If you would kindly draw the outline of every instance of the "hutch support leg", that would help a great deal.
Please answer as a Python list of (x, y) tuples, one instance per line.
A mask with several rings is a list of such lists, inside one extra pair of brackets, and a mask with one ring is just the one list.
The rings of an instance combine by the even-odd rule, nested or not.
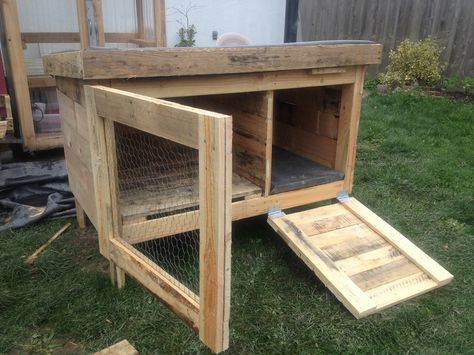
[(122, 269), (118, 266), (111, 260), (109, 261), (110, 273), (111, 281), (113, 285), (114, 286), (119, 289), (122, 289), (125, 285), (126, 278), (124, 270)]
[(229, 333), (228, 324), (230, 308), (231, 246), (231, 205), (232, 183), (232, 122), (230, 118), (201, 117), (199, 128), (199, 156), (200, 214), (200, 298), (199, 331), (200, 339), (212, 350), (217, 353), (227, 349), (229, 342)]
[(77, 199), (75, 199), (76, 217), (79, 228), (82, 229), (86, 228), (86, 225), (87, 217), (85, 212)]

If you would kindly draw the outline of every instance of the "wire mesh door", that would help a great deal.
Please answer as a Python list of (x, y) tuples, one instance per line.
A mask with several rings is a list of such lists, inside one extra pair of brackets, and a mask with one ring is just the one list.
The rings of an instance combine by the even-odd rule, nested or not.
[(232, 129), (232, 117), (106, 87), (85, 87), (88, 111), (95, 190), (99, 216), (99, 236), (101, 252), (119, 268), (136, 279), (162, 300), (194, 329), (199, 332), (201, 340), (217, 353), (228, 348), (228, 331), (230, 292), (231, 199), (232, 182), (231, 151)]

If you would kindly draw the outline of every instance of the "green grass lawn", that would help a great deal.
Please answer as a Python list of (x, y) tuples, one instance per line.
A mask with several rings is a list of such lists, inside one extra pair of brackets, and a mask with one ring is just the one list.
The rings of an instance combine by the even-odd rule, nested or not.
[[(399, 230), (451, 272), (456, 278), (447, 286), (364, 319), (356, 320), (289, 249), (267, 225), (263, 217), (234, 223), (233, 236), (231, 329), (229, 354), (394, 353), (474, 353), (474, 152), (474, 106), (441, 98), (420, 97), (397, 94), (388, 96), (369, 96), (364, 102), (359, 139), (354, 196)], [(31, 267), (25, 266), (23, 260), (67, 221), (62, 220), (38, 224), (34, 226), (0, 234), (0, 353), (49, 353), (54, 352), (91, 353), (126, 338), (143, 354), (208, 353), (197, 336), (152, 295), (129, 278), (124, 290), (112, 289), (106, 273), (108, 266), (98, 254), (94, 229), (80, 231), (75, 225), (41, 255)]]

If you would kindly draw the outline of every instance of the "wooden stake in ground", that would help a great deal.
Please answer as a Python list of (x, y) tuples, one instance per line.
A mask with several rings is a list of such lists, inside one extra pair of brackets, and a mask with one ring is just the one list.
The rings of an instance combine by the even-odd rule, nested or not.
[(65, 225), (59, 230), (45, 243), (26, 259), (25, 263), (30, 265), (34, 262), (41, 252), (45, 249), (55, 240), (68, 228), (70, 227), (71, 223), (68, 223)]

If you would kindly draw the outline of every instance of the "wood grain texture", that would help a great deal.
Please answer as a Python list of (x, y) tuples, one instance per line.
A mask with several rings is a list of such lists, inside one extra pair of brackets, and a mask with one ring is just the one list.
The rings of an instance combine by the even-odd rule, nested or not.
[(223, 115), (208, 111), (197, 109), (163, 100), (143, 96), (120, 90), (104, 87), (95, 86), (94, 89), (95, 100), (97, 101), (97, 114), (123, 124), (163, 138), (169, 139), (192, 148), (198, 148), (198, 125), (200, 115), (206, 115), (212, 117), (225, 117)]
[(166, 13), (165, 0), (154, 0), (154, 16), (155, 38), (155, 47), (166, 47)]
[(188, 76), (168, 78), (159, 78), (119, 80), (112, 80), (111, 85), (112, 87), (152, 97), (163, 98), (235, 93), (265, 91), (270, 91), (282, 89), (297, 88), (314, 87), (349, 84), (355, 82), (355, 67), (345, 67), (346, 71), (342, 73), (312, 75), (310, 70), (306, 69), (300, 70), (292, 70), (258, 73), (212, 75), (196, 76)]
[(344, 190), (349, 193), (352, 191), (354, 175), (356, 152), (357, 140), (360, 117), (361, 103), (362, 99), (364, 76), (365, 68), (361, 66), (356, 69), (356, 79), (354, 84), (343, 86), (340, 109), (336, 148), (335, 153), (335, 169), (339, 171), (344, 172), (345, 176), (344, 183)]
[(174, 48), (111, 50), (87, 50), (68, 54), (70, 65), (69, 69), (64, 66), (64, 55), (52, 54), (44, 57), (45, 67), (46, 72), (51, 75), (91, 79), (105, 78), (110, 79), (117, 78), (162, 77), (170, 76), (222, 74), (276, 71), (372, 64), (377, 64), (380, 60), (381, 46), (377, 44), (339, 44), (335, 45), (317, 44), (306, 44), (297, 46), (288, 46), (217, 48)]
[(147, 260), (146, 256), (142, 254), (125, 242), (120, 240), (111, 240), (110, 257), (114, 263), (121, 266), (131, 276), (137, 280), (145, 287), (162, 300), (169, 308), (189, 325), (193, 329), (197, 332), (199, 321), (199, 301), (189, 296), (193, 292), (189, 291), (185, 292), (183, 289), (176, 286), (179, 282), (166, 272)]
[(201, 115), (199, 126), (199, 159), (200, 235), (199, 253), (200, 263), (200, 302), (199, 335), (201, 340), (213, 351), (217, 353), (225, 350), (229, 347), (229, 329), (231, 261), (231, 219), (232, 149), (232, 117), (212, 117)]

